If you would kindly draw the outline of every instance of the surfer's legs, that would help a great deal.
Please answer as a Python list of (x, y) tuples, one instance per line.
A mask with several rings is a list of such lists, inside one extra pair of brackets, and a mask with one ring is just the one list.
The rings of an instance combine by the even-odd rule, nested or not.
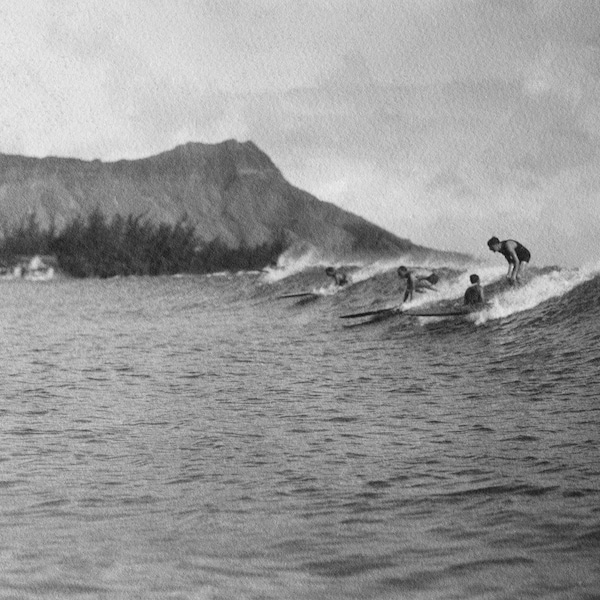
[(524, 261), (520, 261), (518, 265), (514, 268), (513, 274), (513, 278), (515, 282), (519, 282), (519, 277), (523, 268), (523, 267), (526, 263)]
[(415, 291), (419, 293), (423, 293), (428, 291), (431, 290), (436, 291), (436, 289), (430, 282), (426, 280), (421, 280), (417, 285), (415, 289)]

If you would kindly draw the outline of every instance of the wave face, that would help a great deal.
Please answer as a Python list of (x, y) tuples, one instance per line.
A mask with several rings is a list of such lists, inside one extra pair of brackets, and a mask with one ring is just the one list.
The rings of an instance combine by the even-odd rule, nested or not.
[[(600, 587), (598, 567), (599, 525), (600, 269), (530, 268), (521, 287), (509, 288), (503, 281), (504, 267), (434, 263), (414, 265), (408, 255), (400, 262), (439, 273), (438, 290), (416, 295), (412, 307), (449, 306), (460, 302), (472, 271), (480, 274), (490, 305), (467, 318), (417, 318), (389, 312), (375, 318), (341, 320), (340, 315), (398, 305), (402, 296), (394, 262), (345, 265), (352, 283), (338, 290), (315, 257), (289, 258), (266, 272), (104, 280), (3, 281), (3, 341), (0, 353), (5, 374), (0, 409), (2, 571), (0, 597), (278, 598), (592, 598)], [(311, 295), (281, 298), (302, 291)]]

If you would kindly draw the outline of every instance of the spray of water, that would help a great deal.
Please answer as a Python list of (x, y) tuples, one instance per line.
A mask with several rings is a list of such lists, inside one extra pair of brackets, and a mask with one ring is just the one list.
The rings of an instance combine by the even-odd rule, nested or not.
[(599, 274), (598, 266), (575, 269), (558, 269), (534, 277), (525, 284), (505, 291), (492, 298), (490, 307), (477, 314), (476, 323), (481, 324), (493, 319), (500, 319), (516, 313), (531, 309), (552, 298), (559, 297), (570, 291), (579, 285)]

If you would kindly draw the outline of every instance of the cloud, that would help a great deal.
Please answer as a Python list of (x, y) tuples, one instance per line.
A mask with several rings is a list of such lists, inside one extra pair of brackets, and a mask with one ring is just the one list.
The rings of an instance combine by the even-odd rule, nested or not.
[[(215, 142), (230, 138), (254, 140), (295, 184), (419, 243), (479, 252), (479, 230), (528, 238), (542, 242), (539, 231), (550, 231), (565, 241), (570, 262), (592, 249), (600, 229), (591, 218), (600, 186), (593, 174), (599, 167), (600, 4), (592, 0), (544, 0), (477, 2), (458, 0), (372, 0), (289, 1), (279, 0), (141, 0), (97, 2), (93, 0), (3, 0), (0, 6), (0, 65), (5, 81), (0, 112), (0, 151), (39, 155), (52, 154), (109, 160), (147, 156), (188, 141)], [(567, 242), (579, 226), (587, 237), (577, 245)]]

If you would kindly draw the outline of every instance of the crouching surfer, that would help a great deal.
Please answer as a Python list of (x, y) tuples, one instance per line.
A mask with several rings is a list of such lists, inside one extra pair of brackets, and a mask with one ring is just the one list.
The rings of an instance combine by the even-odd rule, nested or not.
[(518, 242), (512, 239), (501, 241), (496, 237), (493, 237), (488, 240), (487, 244), (490, 250), (494, 252), (500, 252), (506, 259), (509, 265), (508, 269), (507, 278), (510, 284), (518, 283), (520, 273), (523, 263), (529, 263), (531, 255), (528, 249)]
[(333, 267), (327, 267), (325, 270), (326, 275), (333, 278), (337, 286), (342, 287), (349, 283), (348, 276), (340, 269), (336, 269)]
[(412, 301), (414, 292), (421, 293), (430, 290), (436, 291), (435, 285), (439, 280), (438, 274), (432, 273), (427, 275), (415, 273), (404, 266), (400, 266), (397, 271), (399, 278), (406, 280), (402, 302)]

